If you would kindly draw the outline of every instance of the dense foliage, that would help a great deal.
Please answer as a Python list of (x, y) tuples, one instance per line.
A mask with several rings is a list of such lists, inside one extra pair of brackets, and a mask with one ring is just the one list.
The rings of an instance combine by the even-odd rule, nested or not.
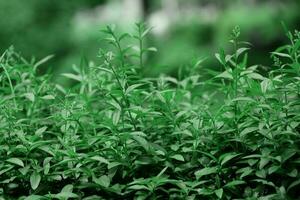
[[(50, 74), (38, 75), (39, 66), (45, 63), (49, 57), (37, 62), (25, 60), (10, 48), (0, 58), (0, 191), (3, 199), (24, 199), (28, 200), (47, 199), (225, 199), (295, 199), (299, 196), (300, 182), (300, 134), (300, 75), (300, 33), (287, 32), (289, 44), (279, 48), (271, 54), (275, 65), (267, 67), (259, 65), (247, 66), (249, 43), (239, 41), (239, 28), (234, 29), (230, 40), (234, 51), (228, 55), (222, 50), (216, 55), (223, 72), (212, 71), (202, 67), (203, 60), (199, 60), (193, 66), (180, 70), (178, 78), (163, 76), (156, 78), (142, 78), (140, 72), (144, 65), (143, 59), (149, 51), (157, 51), (152, 47), (146, 47), (143, 39), (150, 30), (142, 24), (137, 24), (137, 32), (133, 35), (125, 34), (119, 35), (109, 26), (104, 32), (108, 35), (107, 41), (112, 44), (112, 48), (99, 50), (100, 65), (82, 59), (80, 66), (74, 66), (74, 73), (61, 74), (66, 78), (74, 80), (77, 84), (70, 90), (52, 82)], [(124, 46), (124, 40), (136, 41), (133, 46)], [(203, 79), (204, 74), (212, 76), (207, 80)]]

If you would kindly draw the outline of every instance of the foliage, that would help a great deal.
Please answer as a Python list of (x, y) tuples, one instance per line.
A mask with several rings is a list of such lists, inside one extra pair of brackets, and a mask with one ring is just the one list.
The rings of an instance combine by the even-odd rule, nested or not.
[[(201, 69), (203, 59), (198, 61), (184, 73), (179, 73), (178, 80), (172, 77), (162, 76), (158, 78), (142, 78), (139, 73), (143, 67), (143, 57), (150, 51), (156, 51), (154, 47), (147, 48), (143, 42), (150, 29), (143, 24), (137, 24), (137, 33), (133, 35), (127, 34), (118, 34), (111, 26), (103, 31), (109, 36), (105, 39), (112, 45), (112, 49), (101, 49), (99, 53), (100, 65), (90, 62), (83, 58), (80, 65), (74, 67), (74, 73), (66, 73), (61, 75), (77, 82), (75, 88), (67, 89), (52, 82), (49, 73), (38, 77), (37, 72), (40, 65), (47, 61), (50, 57), (34, 63), (26, 61), (10, 48), (0, 57), (0, 135), (0, 188), (4, 199), (133, 199), (296, 199), (299, 195), (300, 137), (299, 133), (300, 123), (300, 66), (299, 62), (300, 34), (287, 32), (290, 43), (271, 53), (275, 65), (270, 66), (268, 76), (264, 75), (260, 65), (248, 66), (249, 43), (239, 41), (240, 32), (238, 26), (233, 30), (231, 42), (234, 50), (232, 54), (226, 54), (222, 49), (216, 56), (224, 71), (220, 72)], [(136, 40), (133, 46), (124, 46), (124, 40)], [(208, 73), (213, 77), (207, 80), (201, 78), (203, 73)]]

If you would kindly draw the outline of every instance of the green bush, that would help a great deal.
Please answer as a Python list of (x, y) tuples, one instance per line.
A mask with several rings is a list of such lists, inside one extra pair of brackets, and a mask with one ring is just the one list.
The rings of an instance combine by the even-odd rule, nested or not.
[[(73, 88), (67, 89), (52, 82), (49, 74), (36, 76), (39, 66), (47, 61), (49, 57), (34, 63), (25, 60), (9, 48), (0, 58), (0, 185), (0, 192), (4, 199), (24, 199), (28, 200), (47, 199), (228, 199), (295, 199), (299, 196), (300, 136), (300, 77), (300, 33), (287, 32), (289, 44), (279, 48), (271, 54), (274, 64), (268, 68), (267, 77), (260, 65), (247, 66), (249, 43), (239, 41), (240, 30), (236, 27), (232, 33), (233, 54), (226, 54), (222, 49), (216, 56), (224, 72), (218, 72), (202, 68), (202, 59), (175, 78), (164, 76), (157, 78), (142, 78), (140, 72), (144, 65), (143, 57), (150, 51), (156, 51), (154, 47), (146, 48), (143, 40), (150, 29), (141, 24), (137, 24), (136, 35), (123, 34), (119, 35), (110, 26), (104, 31), (108, 36), (106, 40), (112, 44), (112, 49), (99, 50), (100, 65), (83, 59), (80, 65), (74, 67), (74, 73), (61, 74), (66, 78), (71, 79), (77, 83)], [(137, 47), (125, 47), (123, 41), (132, 39), (136, 40)], [(207, 80), (202, 79), (208, 74), (212, 77)]]

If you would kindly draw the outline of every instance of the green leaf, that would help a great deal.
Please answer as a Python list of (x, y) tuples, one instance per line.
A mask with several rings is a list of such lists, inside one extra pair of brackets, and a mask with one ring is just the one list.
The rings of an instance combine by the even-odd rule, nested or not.
[(31, 195), (27, 197), (23, 200), (39, 200), (43, 199), (43, 196), (37, 195)]
[(287, 189), (287, 191), (289, 191), (293, 188), (299, 185), (300, 185), (300, 178), (299, 180), (295, 180), (295, 181), (291, 183)]
[(106, 188), (109, 187), (110, 183), (110, 178), (108, 176), (104, 175), (99, 178), (97, 178), (93, 181), (96, 183)]
[(215, 190), (215, 193), (219, 199), (222, 199), (223, 193), (223, 189), (221, 188), (217, 190)]
[(253, 79), (260, 80), (264, 80), (265, 78), (261, 75), (257, 73), (251, 73), (247, 75), (248, 77)]
[(134, 84), (132, 85), (131, 85), (126, 89), (125, 94), (127, 95), (132, 91), (137, 88), (145, 84)]
[(223, 154), (220, 158), (221, 160), (221, 164), (222, 166), (234, 158), (240, 155), (241, 154), (231, 153), (226, 153), (228, 154)]
[(254, 131), (258, 130), (258, 127), (256, 126), (254, 127), (247, 127), (243, 130), (240, 132), (240, 136), (243, 137), (249, 134), (250, 133), (254, 132)]
[(260, 170), (264, 168), (270, 161), (270, 159), (266, 157), (262, 157), (260, 160), (259, 164), (259, 168)]
[(250, 49), (248, 48), (239, 48), (236, 53), (237, 55), (238, 56), (239, 56), (245, 52), (246, 51)]
[(81, 76), (79, 75), (77, 75), (69, 73), (63, 73), (62, 76), (67, 77), (67, 78), (81, 82), (83, 80)]
[(142, 185), (131, 185), (133, 186), (129, 186), (128, 189), (135, 190), (148, 190), (148, 188), (146, 186)]
[(24, 96), (29, 100), (32, 102), (36, 101), (35, 100), (35, 95), (32, 93), (25, 93)]
[(73, 185), (71, 184), (67, 184), (69, 185), (64, 186), (61, 191), (61, 193), (68, 192), (72, 192), (73, 190)]
[(24, 167), (24, 164), (22, 160), (18, 158), (10, 158), (6, 160), (8, 162), (13, 164), (18, 165), (22, 167)]
[(156, 52), (157, 52), (157, 48), (153, 47), (150, 47), (146, 49), (147, 51)]
[(50, 162), (52, 159), (52, 157), (49, 157), (45, 158), (43, 162), (44, 173), (46, 176), (49, 172), (50, 168)]
[(60, 192), (60, 193), (53, 195), (55, 199), (56, 198), (61, 199), (74, 198), (78, 198), (78, 195), (74, 193), (70, 192)]
[(147, 151), (149, 151), (150, 147), (150, 145), (146, 139), (137, 135), (133, 135), (132, 138), (136, 141)]
[(94, 156), (90, 158), (93, 160), (98, 161), (102, 163), (109, 164), (109, 161), (105, 158), (101, 156)]
[(41, 99), (48, 100), (54, 100), (55, 98), (55, 96), (51, 95), (46, 95), (40, 98), (43, 98)]
[(179, 154), (177, 154), (170, 157), (172, 158), (179, 161), (183, 161), (184, 162), (185, 161), (183, 156)]
[(54, 55), (50, 55), (48, 56), (47, 56), (39, 61), (33, 66), (34, 70), (38, 69), (36, 68), (43, 64), (46, 63), (46, 62), (54, 57)]
[(276, 55), (280, 57), (290, 58), (291, 59), (292, 58), (289, 54), (277, 52), (272, 52), (273, 55)]
[(108, 164), (107, 168), (110, 169), (116, 167), (123, 164), (119, 163), (120, 162), (112, 162)]
[(208, 167), (204, 168), (195, 172), (194, 175), (195, 173), (196, 179), (202, 178), (201, 177), (203, 176), (217, 173), (217, 168), (215, 167)]
[(223, 78), (233, 80), (233, 77), (231, 73), (227, 71), (225, 71), (220, 74), (215, 77), (217, 78)]
[(41, 180), (41, 178), (40, 174), (36, 171), (35, 171), (31, 174), (30, 179), (31, 188), (34, 190), (38, 188), (36, 187), (38, 187)]
[(233, 181), (232, 181), (226, 184), (224, 187), (234, 187), (240, 185), (247, 183), (246, 182), (242, 180), (235, 180)]
[(41, 136), (39, 135), (41, 135), (46, 131), (47, 127), (48, 126), (43, 126), (45, 127), (42, 127), (35, 131), (35, 135)]

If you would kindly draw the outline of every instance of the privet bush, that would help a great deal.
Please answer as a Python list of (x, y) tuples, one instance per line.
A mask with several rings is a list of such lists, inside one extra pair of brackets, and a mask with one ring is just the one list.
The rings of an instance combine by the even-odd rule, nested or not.
[[(74, 73), (64, 73), (63, 76), (76, 82), (74, 88), (68, 89), (51, 82), (51, 74), (37, 75), (38, 67), (51, 57), (48, 57), (38, 62), (25, 60), (10, 48), (0, 57), (0, 191), (3, 199), (24, 199), (28, 200), (47, 199), (82, 199), (86, 200), (103, 199), (259, 199), (297, 199), (300, 195), (300, 148), (300, 102), (299, 98), (300, 90), (300, 33), (286, 32), (290, 43), (270, 53), (275, 65), (264, 67), (258, 65), (248, 66), (248, 57), (249, 43), (239, 41), (240, 32), (238, 28), (234, 29), (230, 40), (234, 50), (232, 54), (227, 54), (222, 50), (216, 55), (223, 73), (204, 68), (201, 60), (179, 73), (178, 78), (163, 76), (156, 78), (143, 78), (140, 73), (144, 67), (144, 59), (149, 51), (156, 51), (154, 47), (147, 48), (144, 38), (150, 30), (143, 24), (137, 24), (136, 35), (118, 34), (110, 26), (104, 31), (112, 48), (99, 50), (99, 64), (87, 62), (84, 58), (79, 66), (74, 66)], [(134, 46), (125, 46), (129, 40)]]

